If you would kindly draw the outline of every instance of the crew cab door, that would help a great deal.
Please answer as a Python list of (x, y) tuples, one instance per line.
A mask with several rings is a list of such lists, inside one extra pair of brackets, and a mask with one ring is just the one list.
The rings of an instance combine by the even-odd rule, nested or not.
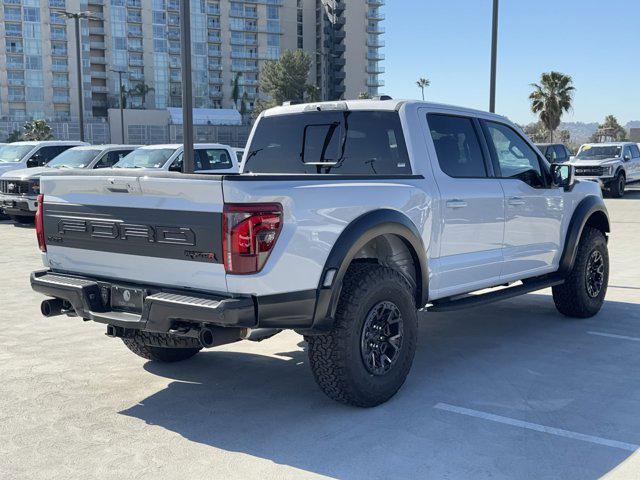
[(634, 180), (632, 181), (640, 180), (640, 150), (637, 145), (631, 145), (628, 147), (629, 153), (629, 160), (625, 160), (627, 175), (628, 180)]
[(565, 208), (562, 188), (551, 187), (541, 159), (531, 145), (514, 129), (509, 125), (492, 121), (483, 121), (483, 126), (493, 161), (494, 170), (502, 186), (505, 197), (505, 230), (503, 252), (504, 259), (501, 280), (506, 281), (525, 278), (554, 271), (557, 267), (562, 237), (562, 222)]
[(432, 166), (439, 193), (440, 232), (436, 237), (436, 257), (430, 261), (434, 274), (429, 296), (441, 297), (461, 293), (493, 285), (499, 281), (502, 259), (502, 246), (504, 231), (504, 197), (500, 180), (492, 177), (492, 169), (487, 148), (482, 135), (480, 124), (476, 118), (440, 113), (427, 113), (429, 149), (432, 153)]

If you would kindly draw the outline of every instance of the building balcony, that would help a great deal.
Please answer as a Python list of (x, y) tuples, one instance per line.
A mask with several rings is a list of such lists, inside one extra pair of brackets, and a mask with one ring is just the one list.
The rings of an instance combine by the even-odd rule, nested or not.
[(213, 99), (222, 99), (223, 97), (223, 92), (219, 91), (213, 91), (209, 92), (209, 97)]
[(224, 83), (224, 81), (222, 78), (214, 77), (213, 78), (209, 78), (209, 84), (218, 85), (220, 85)]
[(370, 6), (375, 7), (383, 6), (385, 5), (385, 1), (383, 0), (366, 0), (366, 4)]
[(383, 13), (379, 12), (367, 12), (367, 19), (371, 21), (381, 21), (385, 20), (385, 16)]
[(144, 79), (144, 74), (139, 72), (130, 72), (129, 74), (129, 78), (130, 80), (139, 81), (143, 81)]
[(128, 29), (127, 32), (127, 36), (132, 37), (143, 37), (143, 34), (142, 29)]
[(99, 35), (104, 36), (105, 34), (105, 32), (104, 27), (89, 27), (89, 34), (92, 35)]
[(106, 79), (107, 77), (107, 72), (105, 71), (97, 71), (91, 70), (90, 73), (91, 78)]
[(87, 0), (88, 5), (104, 5), (104, 0)]
[(254, 11), (249, 11), (237, 10), (232, 8), (229, 13), (230, 18), (231, 17), (235, 17), (246, 18), (257, 19), (258, 17), (258, 13)]
[(231, 58), (248, 59), (257, 59), (258, 57), (258, 53), (256, 52), (233, 52), (232, 50), (231, 54)]
[(334, 44), (331, 48), (332, 53), (339, 54), (341, 54), (345, 52), (346, 50), (346, 48), (344, 44)]
[(53, 98), (53, 102), (54, 104), (65, 103), (70, 103), (70, 99), (69, 95), (54, 95)]
[(90, 56), (89, 59), (91, 64), (106, 64), (106, 58), (103, 56)]
[(96, 50), (105, 50), (106, 46), (105, 42), (97, 42), (93, 41), (95, 42), (90, 42), (90, 48)]
[(344, 27), (346, 23), (346, 19), (343, 17), (337, 17), (333, 23), (334, 27), (339, 29), (340, 28)]
[(340, 70), (341, 71), (335, 71), (333, 72), (333, 76), (334, 80), (339, 80), (337, 81), (343, 80), (346, 78), (346, 74), (344, 71)]
[(68, 65), (64, 65), (54, 64), (51, 67), (51, 68), (53, 72), (68, 72)]
[(8, 86), (23, 86), (25, 85), (25, 81), (24, 78), (8, 78)]
[(385, 55), (382, 53), (377, 53), (379, 52), (374, 53), (368, 52), (366, 56), (367, 60), (381, 61), (385, 59)]
[(367, 66), (366, 71), (367, 73), (372, 74), (380, 74), (385, 73), (385, 68), (380, 66), (372, 67)]
[(366, 31), (368, 34), (375, 35), (380, 35), (385, 33), (385, 29), (383, 27), (377, 26), (375, 27), (367, 27)]
[(368, 79), (367, 82), (367, 86), (372, 87), (381, 87), (385, 85), (385, 84), (384, 80), (380, 79), (375, 80), (371, 79)]
[(340, 94), (344, 93), (346, 89), (344, 85), (340, 83), (341, 84), (334, 84), (331, 89), (334, 93), (339, 94)]
[(91, 91), (97, 93), (108, 93), (108, 87), (103, 85), (91, 85)]
[(64, 9), (66, 8), (66, 4), (65, 0), (49, 0), (49, 7), (51, 8), (60, 9)]
[(51, 54), (52, 56), (63, 57), (67, 57), (68, 55), (68, 50), (66, 49), (53, 49), (51, 50)]
[(385, 46), (385, 41), (377, 38), (375, 39), (368, 39), (367, 42), (367, 46), (371, 47), (380, 48)]
[(341, 40), (345, 39), (346, 35), (346, 33), (343, 28), (340, 30), (334, 30), (332, 35), (333, 35), (334, 40)]
[(23, 94), (9, 94), (8, 97), (8, 101), (11, 102), (24, 102), (25, 100), (25, 95)]

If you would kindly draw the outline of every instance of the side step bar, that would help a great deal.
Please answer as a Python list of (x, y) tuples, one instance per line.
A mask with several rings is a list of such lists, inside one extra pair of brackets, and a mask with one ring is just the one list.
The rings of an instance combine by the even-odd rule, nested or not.
[(491, 303), (504, 300), (550, 287), (564, 283), (564, 278), (556, 277), (549, 277), (541, 279), (528, 281), (519, 285), (481, 294), (473, 295), (467, 295), (460, 297), (455, 297), (435, 301), (432, 305), (426, 309), (429, 312), (447, 312), (485, 305)]

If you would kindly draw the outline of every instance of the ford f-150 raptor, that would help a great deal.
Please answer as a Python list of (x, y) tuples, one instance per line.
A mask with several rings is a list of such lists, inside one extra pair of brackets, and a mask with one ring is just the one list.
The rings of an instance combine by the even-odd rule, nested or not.
[(375, 406), (391, 398), (404, 382), (416, 351), (418, 310), (443, 312), (475, 306), (550, 287), (557, 310), (570, 317), (591, 317), (602, 307), (608, 283), (608, 216), (597, 183), (575, 181), (571, 164), (549, 164), (515, 125), (501, 116), (473, 110), (413, 101), (365, 100), (281, 106), (262, 113), (252, 130), (239, 175), (195, 175), (175, 172), (91, 171), (81, 175), (56, 172), (42, 179), (36, 232), (46, 269), (32, 273), (32, 288), (52, 298), (42, 303), (44, 316), (68, 314), (106, 324), (108, 335), (121, 338), (134, 353), (153, 361), (175, 361), (189, 358), (204, 348), (245, 339), (263, 339), (283, 329), (293, 329), (305, 336), (311, 369), (319, 386), (332, 399), (356, 406)]

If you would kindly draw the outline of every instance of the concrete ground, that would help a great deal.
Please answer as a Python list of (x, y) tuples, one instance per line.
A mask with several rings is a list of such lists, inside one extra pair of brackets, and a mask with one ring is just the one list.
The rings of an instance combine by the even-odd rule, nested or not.
[(41, 267), (33, 229), (0, 223), (0, 306), (0, 479), (82, 479), (318, 478), (551, 479), (592, 479), (608, 474), (615, 479), (640, 479), (640, 189), (621, 200), (606, 200), (612, 217), (610, 288), (601, 314), (589, 320), (569, 320), (556, 313), (549, 290), (462, 313), (423, 315), (415, 363), (406, 384), (395, 398), (379, 408), (365, 410), (346, 407), (328, 400), (313, 383), (301, 337), (288, 332), (258, 344), (245, 342), (207, 351), (182, 364), (160, 365), (149, 363), (129, 352), (120, 341), (104, 336), (105, 326), (65, 317), (44, 319), (39, 312), (40, 296), (29, 289), (28, 272)]

